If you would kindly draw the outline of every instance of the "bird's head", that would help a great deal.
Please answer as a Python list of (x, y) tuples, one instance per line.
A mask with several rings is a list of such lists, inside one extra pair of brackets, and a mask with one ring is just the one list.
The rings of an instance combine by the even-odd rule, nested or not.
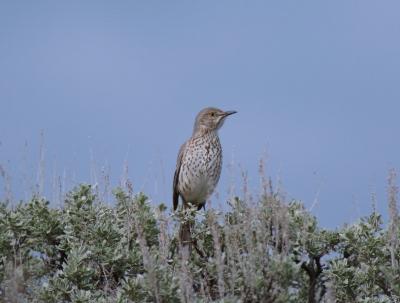
[(215, 131), (221, 128), (227, 116), (234, 114), (237, 111), (225, 111), (215, 108), (210, 107), (202, 110), (197, 114), (194, 127), (194, 134), (200, 131)]

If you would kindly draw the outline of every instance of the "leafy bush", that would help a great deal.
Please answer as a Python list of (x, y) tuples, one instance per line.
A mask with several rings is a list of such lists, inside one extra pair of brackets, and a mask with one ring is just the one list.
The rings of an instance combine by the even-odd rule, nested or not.
[(400, 280), (398, 240), (400, 233), (396, 208), (396, 196), (394, 191), (389, 228), (384, 229), (380, 215), (375, 212), (352, 225), (333, 231), (319, 227), (316, 219), (297, 200), (288, 203), (276, 193), (266, 192), (256, 203), (237, 198), (228, 201), (227, 212), (218, 212), (214, 209), (198, 212), (192, 230), (195, 248), (187, 259), (183, 258), (177, 237), (180, 224), (187, 214), (180, 212), (170, 215), (164, 205), (152, 206), (145, 195), (119, 189), (114, 190), (115, 202), (112, 207), (97, 198), (90, 185), (82, 185), (68, 194), (63, 208), (57, 209), (50, 207), (49, 202), (37, 197), (12, 208), (0, 203), (0, 301), (11, 302), (275, 302), (400, 302)]

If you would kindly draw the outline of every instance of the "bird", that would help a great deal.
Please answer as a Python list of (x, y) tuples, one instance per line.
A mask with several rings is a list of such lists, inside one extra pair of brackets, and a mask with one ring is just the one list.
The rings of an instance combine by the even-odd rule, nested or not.
[[(190, 204), (198, 209), (205, 208), (205, 203), (215, 189), (219, 180), (222, 168), (222, 149), (218, 134), (218, 131), (224, 123), (226, 118), (231, 115), (237, 113), (236, 111), (224, 111), (220, 109), (212, 107), (206, 107), (197, 114), (194, 125), (192, 135), (180, 148), (177, 159), (173, 182), (173, 208), (175, 212), (178, 207), (180, 196), (184, 208), (188, 208)], [(188, 240), (187, 227), (185, 239)]]

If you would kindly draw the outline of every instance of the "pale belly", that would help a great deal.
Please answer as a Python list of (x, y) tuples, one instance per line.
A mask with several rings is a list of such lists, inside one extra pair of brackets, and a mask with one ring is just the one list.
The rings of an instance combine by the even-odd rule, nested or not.
[(195, 205), (203, 204), (209, 197), (212, 193), (215, 188), (215, 184), (211, 181), (209, 177), (202, 175), (197, 176), (199, 177), (189, 179), (191, 180), (187, 182), (187, 186), (183, 186), (180, 190), (185, 201), (189, 202)]
[(222, 164), (222, 157), (221, 150), (213, 154), (211, 153), (209, 148), (203, 149), (199, 148), (191, 155), (186, 156), (181, 167), (179, 178), (179, 184), (178, 188), (181, 195), (186, 202), (189, 202), (195, 205), (199, 205), (204, 204), (213, 192), (218, 182), (220, 176)]

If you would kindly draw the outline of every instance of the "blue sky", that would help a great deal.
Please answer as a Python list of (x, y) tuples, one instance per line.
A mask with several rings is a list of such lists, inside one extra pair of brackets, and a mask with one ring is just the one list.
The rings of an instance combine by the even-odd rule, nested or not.
[[(181, 143), (190, 136), (195, 115), (202, 107), (211, 106), (238, 111), (224, 126), (220, 133), (224, 149), (224, 169), (218, 190), (223, 201), (231, 183), (235, 184), (240, 195), (241, 168), (247, 170), (250, 187), (257, 194), (259, 158), (266, 154), (266, 170), (276, 185), (280, 181), (289, 198), (301, 199), (309, 209), (318, 200), (312, 212), (320, 218), (322, 225), (332, 227), (351, 221), (371, 210), (371, 193), (376, 192), (378, 210), (386, 212), (386, 181), (389, 168), (400, 168), (399, 116), (400, 110), (400, 1), (338, 1), (1, 1), (0, 9), (0, 163), (10, 176), (14, 197), (23, 197), (37, 180), (39, 160), (40, 132), (44, 132), (45, 193), (51, 199), (54, 176), (61, 176), (68, 188), (79, 182), (93, 182), (93, 175), (100, 176), (102, 167), (111, 174), (111, 184), (116, 185), (121, 177), (125, 160), (129, 166), (129, 176), (136, 190), (145, 190), (156, 203), (162, 201), (170, 205), (171, 185), (177, 152)], [(0, 179), (0, 194), (4, 198), (6, 181)]]

